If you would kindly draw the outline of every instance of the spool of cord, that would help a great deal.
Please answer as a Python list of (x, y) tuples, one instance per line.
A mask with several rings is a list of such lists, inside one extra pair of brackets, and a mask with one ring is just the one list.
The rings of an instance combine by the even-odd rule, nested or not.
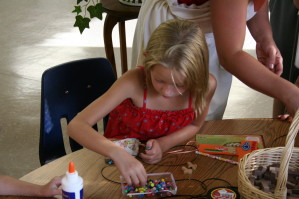
[(208, 199), (220, 199), (224, 198), (229, 199), (240, 199), (240, 195), (237, 190), (237, 187), (216, 187), (209, 190), (207, 196)]

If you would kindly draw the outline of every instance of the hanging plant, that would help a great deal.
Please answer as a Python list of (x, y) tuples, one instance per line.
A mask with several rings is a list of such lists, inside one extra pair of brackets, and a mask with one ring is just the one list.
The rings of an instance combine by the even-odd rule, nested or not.
[(105, 11), (106, 10), (102, 7), (102, 3), (99, 2), (99, 0), (96, 1), (92, 0), (77, 0), (77, 3), (74, 10), (73, 9), (72, 13), (77, 13), (75, 22), (74, 27), (78, 27), (81, 34), (82, 34), (85, 29), (85, 28), (89, 28), (89, 24), (92, 18), (97, 18), (101, 20), (103, 19), (102, 15)]

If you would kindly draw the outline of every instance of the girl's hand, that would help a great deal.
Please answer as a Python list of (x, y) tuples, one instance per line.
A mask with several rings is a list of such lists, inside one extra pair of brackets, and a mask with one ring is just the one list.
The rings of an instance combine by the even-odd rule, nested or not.
[(52, 197), (56, 195), (62, 195), (62, 190), (60, 189), (59, 188), (61, 184), (62, 176), (58, 177), (55, 177), (49, 182), (45, 185), (44, 184), (41, 188), (41, 195), (45, 197)]
[(256, 46), (257, 59), (270, 70), (276, 74), (280, 76), (282, 74), (283, 68), (282, 60), (283, 60), (281, 55), (280, 52), (276, 46), (276, 45), (270, 43), (265, 42), (263, 43), (257, 43)]
[(141, 157), (145, 163), (154, 164), (158, 162), (162, 159), (163, 152), (159, 143), (158, 140), (154, 139), (150, 139), (152, 140), (148, 140), (146, 144), (146, 148), (145, 153), (141, 153)]
[(130, 185), (134, 184), (136, 186), (140, 185), (142, 186), (146, 184), (147, 179), (147, 175), (144, 167), (141, 162), (140, 162), (134, 157), (124, 150), (120, 149), (119, 151), (118, 149), (117, 155), (113, 158), (113, 161), (119, 170), (121, 174), (124, 178), (127, 184)]

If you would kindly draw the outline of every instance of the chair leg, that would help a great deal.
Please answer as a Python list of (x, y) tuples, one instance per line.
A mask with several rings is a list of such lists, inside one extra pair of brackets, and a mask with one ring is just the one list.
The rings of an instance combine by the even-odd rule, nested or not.
[(108, 14), (107, 13), (104, 24), (104, 28), (103, 33), (104, 31), (104, 37), (105, 51), (107, 59), (109, 60), (112, 66), (112, 68), (116, 77), (117, 77), (117, 72), (116, 68), (115, 59), (113, 48), (112, 34), (112, 31), (114, 27), (117, 23), (118, 22), (116, 18)]
[(127, 55), (126, 40), (125, 23), (125, 21), (122, 21), (118, 23), (119, 27), (119, 32), (120, 44), (121, 60), (122, 70), (122, 74), (123, 74), (128, 70), (127, 63)]

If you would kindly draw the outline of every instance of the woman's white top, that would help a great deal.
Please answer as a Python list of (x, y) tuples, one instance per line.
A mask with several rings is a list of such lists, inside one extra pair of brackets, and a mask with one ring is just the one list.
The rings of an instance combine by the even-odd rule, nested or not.
[[(193, 5), (188, 6), (185, 4), (178, 4), (176, 0), (144, 0), (139, 14), (134, 36), (131, 67), (135, 67), (139, 65), (143, 65), (144, 55), (145, 48), (152, 32), (163, 22), (172, 19), (180, 19), (193, 21), (199, 23), (205, 35), (209, 50), (209, 68), (210, 72), (217, 80), (217, 88), (210, 104), (209, 112), (206, 120), (222, 119), (225, 109), (231, 85), (232, 75), (228, 72), (219, 64), (218, 55), (217, 55), (214, 37), (212, 30), (210, 14), (210, 2), (208, 1), (199, 6)], [(253, 1), (250, 1), (248, 6), (247, 21), (255, 15)]]

